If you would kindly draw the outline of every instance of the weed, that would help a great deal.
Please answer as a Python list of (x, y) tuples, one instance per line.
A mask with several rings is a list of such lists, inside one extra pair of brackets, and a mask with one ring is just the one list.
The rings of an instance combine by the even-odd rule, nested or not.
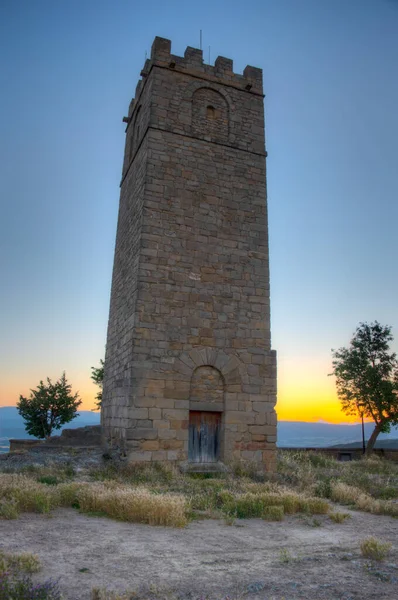
[(294, 560), (293, 557), (291, 553), (288, 549), (284, 548), (280, 550), (279, 557), (280, 562), (284, 564), (290, 563)]
[(73, 478), (75, 475), (75, 470), (72, 463), (70, 461), (64, 468), (64, 472), (66, 477), (69, 478)]
[(231, 515), (226, 515), (224, 518), (224, 522), (227, 526), (231, 526), (234, 525), (235, 521), (235, 516)]
[(335, 523), (341, 524), (342, 523), (347, 519), (350, 518), (350, 514), (349, 513), (335, 512), (329, 514), (329, 518)]
[(393, 544), (383, 542), (373, 537), (370, 537), (363, 540), (360, 545), (361, 552), (364, 557), (374, 559), (372, 560), (382, 561), (389, 553)]

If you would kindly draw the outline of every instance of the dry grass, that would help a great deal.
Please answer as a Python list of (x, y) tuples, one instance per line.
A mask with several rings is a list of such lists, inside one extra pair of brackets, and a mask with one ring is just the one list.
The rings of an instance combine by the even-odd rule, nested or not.
[(283, 506), (274, 506), (272, 505), (265, 508), (263, 513), (262, 516), (263, 520), (272, 521), (282, 521), (284, 517), (284, 510)]
[(32, 574), (40, 571), (41, 567), (40, 561), (37, 555), (30, 553), (19, 553), (21, 554), (8, 553), (0, 550), (0, 576), (10, 571), (17, 572), (22, 572)]
[(76, 483), (67, 483), (51, 486), (38, 482), (27, 475), (17, 474), (10, 474), (0, 473), (0, 515), (2, 514), (4, 518), (16, 518), (20, 512), (30, 512), (47, 513), (53, 508), (60, 506), (71, 506), (76, 500), (77, 496), (77, 492), (81, 485)]
[(391, 549), (392, 545), (391, 543), (385, 543), (373, 537), (370, 537), (363, 540), (360, 546), (362, 555), (367, 558), (379, 561), (383, 560), (389, 553)]
[(16, 500), (12, 498), (0, 498), (0, 519), (16, 519), (19, 515), (18, 504)]
[(117, 483), (109, 484), (81, 483), (63, 483), (56, 485), (49, 485), (40, 483), (26, 475), (6, 474), (0, 474), (0, 499), (1, 513), (4, 518), (16, 518), (20, 512), (33, 512), (46, 513), (57, 507), (64, 506), (79, 506), (82, 511), (103, 513), (114, 518), (130, 521), (161, 525), (184, 526), (187, 521), (186, 515), (187, 503), (183, 496), (174, 494), (155, 494), (146, 489), (127, 487)]
[(218, 494), (219, 505), (221, 510), (226, 514), (240, 518), (247, 518), (262, 517), (265, 511), (270, 507), (281, 507), (286, 514), (294, 514), (300, 512), (312, 514), (323, 514), (327, 513), (329, 509), (329, 505), (325, 500), (318, 498), (310, 498), (300, 494), (285, 490), (281, 488), (278, 492), (257, 492), (235, 493), (226, 490), (222, 491)]
[(398, 505), (392, 502), (374, 499), (374, 498), (359, 488), (354, 486), (348, 485), (340, 481), (331, 484), (331, 498), (333, 501), (354, 506), (360, 510), (374, 514), (381, 514), (393, 516), (398, 516)]
[(280, 480), (289, 486), (310, 494), (331, 499), (342, 504), (349, 504), (358, 509), (375, 514), (384, 514), (398, 517), (398, 505), (390, 500), (398, 499), (398, 464), (375, 456), (349, 462), (340, 462), (321, 452), (291, 451), (280, 450), (278, 454), (278, 473)]
[[(141, 465), (108, 463), (85, 474), (86, 481), (71, 481), (74, 473), (71, 465), (59, 473), (52, 467), (28, 469), (22, 474), (0, 473), (0, 518), (17, 518), (19, 513), (28, 511), (45, 513), (59, 506), (79, 508), (84, 511), (106, 515), (113, 518), (152, 524), (183, 526), (198, 513), (203, 517), (228, 519), (263, 517), (270, 507), (281, 507), (284, 514), (302, 513), (315, 515), (329, 513), (330, 507), (329, 500), (375, 514), (398, 516), (398, 504), (392, 501), (398, 496), (398, 465), (377, 458), (341, 463), (321, 453), (299, 451), (293, 452), (279, 451), (278, 473), (267, 476), (244, 465), (234, 465), (234, 472), (211, 475), (202, 474), (192, 475), (182, 474), (174, 465), (158, 463)], [(338, 523), (339, 517), (331, 516)]]
[(132, 488), (118, 484), (112, 485), (96, 484), (98, 485), (88, 485), (81, 488), (78, 494), (78, 501), (81, 510), (85, 512), (98, 512), (117, 519), (134, 522), (178, 527), (184, 527), (187, 523), (187, 502), (183, 496), (175, 494), (155, 494), (144, 488)]

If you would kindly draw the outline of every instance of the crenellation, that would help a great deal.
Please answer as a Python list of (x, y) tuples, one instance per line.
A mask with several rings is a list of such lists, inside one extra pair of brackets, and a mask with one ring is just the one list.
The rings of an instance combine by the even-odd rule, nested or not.
[(184, 64), (185, 68), (196, 70), (203, 71), (203, 52), (202, 50), (191, 47), (188, 46), (184, 53)]
[(220, 56), (218, 56), (215, 61), (214, 74), (219, 77), (225, 77), (223, 76), (229, 77), (234, 75), (233, 70), (233, 60)]
[(156, 37), (153, 43), (151, 53), (151, 58), (146, 60), (140, 75), (143, 78), (138, 81), (136, 88), (135, 97), (130, 104), (128, 116), (131, 117), (135, 106), (139, 101), (139, 96), (143, 89), (145, 82), (153, 66), (158, 66), (182, 72), (188, 72), (209, 81), (214, 82), (222, 81), (224, 85), (227, 84), (235, 86), (242, 91), (249, 92), (262, 95), (263, 91), (262, 76), (262, 69), (247, 65), (244, 70), (243, 74), (233, 73), (233, 60), (222, 56), (216, 58), (214, 66), (204, 63), (202, 50), (188, 46), (185, 51), (183, 57), (171, 54), (171, 41), (167, 39)]
[(156, 36), (152, 45), (151, 50), (151, 61), (155, 61), (158, 60), (162, 61), (166, 61), (170, 59), (171, 49), (171, 42), (169, 39), (163, 38)]

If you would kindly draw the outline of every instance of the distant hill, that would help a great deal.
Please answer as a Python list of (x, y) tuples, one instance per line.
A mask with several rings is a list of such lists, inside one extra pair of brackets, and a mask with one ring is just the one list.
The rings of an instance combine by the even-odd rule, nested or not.
[[(377, 440), (375, 444), (375, 448), (381, 448), (387, 450), (398, 449), (398, 437), (393, 439)], [(336, 446), (340, 449), (347, 449), (347, 450), (351, 449), (362, 448), (362, 441), (357, 442), (359, 441), (347, 444), (340, 444)]]
[[(322, 447), (339, 446), (354, 443), (358, 443), (362, 447), (362, 429), (360, 424), (337, 424), (289, 421), (278, 421), (278, 447)], [(378, 438), (378, 447), (382, 447), (384, 442), (398, 438), (398, 427), (392, 428), (390, 434), (380, 434)], [(368, 440), (375, 426), (371, 423), (365, 423), (365, 439)], [(389, 442), (387, 447), (392, 447)]]
[[(36, 439), (33, 437), (28, 435), (25, 430), (24, 422), (22, 418), (15, 407), (0, 407), (0, 452), (8, 452), (9, 446), (9, 439), (17, 438), (18, 439)], [(55, 431), (53, 435), (59, 435), (64, 428), (72, 429), (89, 425), (98, 425), (100, 422), (100, 413), (96, 413), (89, 411), (79, 411), (77, 417), (72, 421), (59, 430)]]

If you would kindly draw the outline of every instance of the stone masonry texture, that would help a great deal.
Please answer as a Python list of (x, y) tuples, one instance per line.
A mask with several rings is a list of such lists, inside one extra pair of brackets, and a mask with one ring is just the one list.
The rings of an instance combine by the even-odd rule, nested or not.
[(260, 469), (274, 471), (276, 442), (276, 353), (270, 347), (270, 303), (263, 92), (261, 69), (247, 66), (242, 75), (233, 73), (233, 61), (219, 56), (212, 67), (203, 63), (202, 51), (188, 47), (183, 57), (171, 55), (171, 41), (156, 37), (153, 43), (151, 57), (146, 62), (126, 119), (127, 124), (105, 361), (102, 415), (103, 434), (107, 444), (132, 461), (176, 461), (184, 464), (188, 459), (190, 410), (221, 413), (221, 461), (228, 463), (237, 459), (256, 463)]

